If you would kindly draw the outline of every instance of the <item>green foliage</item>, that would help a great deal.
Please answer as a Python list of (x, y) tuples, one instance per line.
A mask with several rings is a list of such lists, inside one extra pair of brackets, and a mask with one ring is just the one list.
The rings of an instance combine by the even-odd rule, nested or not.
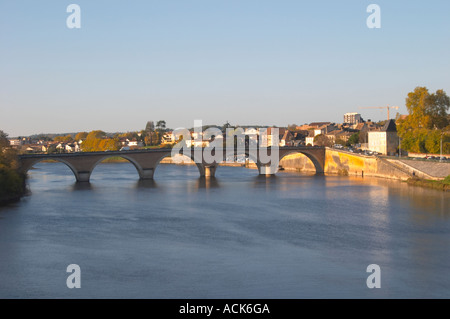
[(449, 148), (450, 136), (450, 125), (449, 116), (447, 112), (450, 107), (450, 99), (443, 90), (439, 90), (434, 93), (430, 94), (426, 87), (417, 87), (414, 91), (409, 93), (406, 99), (406, 104), (409, 114), (406, 119), (399, 120), (397, 125), (398, 133), (401, 138), (402, 148), (410, 152), (427, 153), (439, 154), (440, 150), (440, 142), (442, 137), (443, 143), (443, 152), (447, 153)]
[(347, 146), (349, 146), (359, 143), (359, 138), (360, 134), (361, 133), (357, 132), (350, 136), (350, 137), (347, 142)]
[(17, 196), (21, 195), (24, 191), (24, 177), (19, 173), (15, 170), (10, 169), (6, 168), (0, 168), (0, 202), (5, 199), (8, 199)]
[(144, 142), (146, 146), (155, 146), (160, 144), (161, 136), (160, 132), (156, 131), (152, 131), (147, 134), (144, 139)]
[(87, 138), (88, 134), (87, 132), (78, 132), (80, 133), (76, 134), (75, 139), (75, 141), (83, 140)]
[(8, 138), (8, 134), (0, 130), (0, 153), (4, 148), (9, 147), (10, 144)]
[(93, 130), (95, 131), (91, 131), (86, 137), (86, 139), (100, 139), (106, 137), (106, 133), (100, 130)]
[(58, 149), (57, 151), (56, 145), (53, 144), (49, 146), (47, 150), (47, 153), (50, 154), (57, 153)]
[(443, 181), (444, 184), (449, 185), (450, 185), (450, 175), (448, 175)]
[(86, 138), (81, 145), (82, 151), (87, 152), (110, 151), (116, 151), (120, 149), (121, 145), (118, 138), (111, 139), (106, 137), (106, 134), (102, 131), (93, 131), (88, 134)]
[(440, 153), (440, 131), (436, 130), (432, 130), (432, 131), (428, 133), (426, 137), (424, 139), (424, 148), (427, 153), (431, 153), (436, 154)]
[(315, 136), (313, 142), (314, 140), (314, 145), (330, 147), (332, 146), (332, 142), (329, 138), (322, 134), (320, 134)]
[(164, 131), (166, 128), (166, 122), (163, 120), (161, 120), (157, 122), (156, 127), (158, 131)]
[(154, 131), (155, 130), (155, 126), (153, 121), (148, 121), (146, 125), (145, 131), (149, 133)]
[(335, 143), (336, 144), (342, 145), (342, 146), (346, 145), (346, 141), (344, 141), (344, 140), (340, 138), (336, 138)]
[(411, 178), (406, 181), (410, 185), (423, 187), (430, 188), (438, 190), (446, 191), (450, 191), (450, 176), (448, 176), (443, 180), (428, 180), (417, 178)]
[(25, 177), (21, 174), (18, 171), (19, 164), (18, 163), (17, 152), (13, 149), (9, 147), (9, 142), (7, 139), (7, 134), (0, 130), (0, 203), (7, 200), (18, 197), (24, 193), (25, 188), (24, 183)]
[(17, 151), (11, 148), (4, 148), (0, 153), (0, 168), (4, 168), (11, 169), (15, 170), (19, 168), (19, 164), (17, 155)]
[(68, 143), (73, 141), (73, 139), (71, 135), (67, 135), (65, 136), (56, 136), (54, 139), (55, 142), (59, 142)]

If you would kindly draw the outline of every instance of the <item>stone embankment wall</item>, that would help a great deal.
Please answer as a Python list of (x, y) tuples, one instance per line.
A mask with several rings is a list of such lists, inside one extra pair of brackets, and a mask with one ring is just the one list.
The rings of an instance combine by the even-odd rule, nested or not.
[[(401, 180), (406, 180), (412, 177), (411, 173), (399, 166), (394, 165), (386, 160), (372, 156), (367, 156), (326, 148), (325, 173), (330, 174), (357, 176), (369, 176), (387, 178)], [(305, 172), (316, 172), (313, 163), (305, 156), (301, 154), (293, 154), (281, 159), (280, 166), (287, 170)]]

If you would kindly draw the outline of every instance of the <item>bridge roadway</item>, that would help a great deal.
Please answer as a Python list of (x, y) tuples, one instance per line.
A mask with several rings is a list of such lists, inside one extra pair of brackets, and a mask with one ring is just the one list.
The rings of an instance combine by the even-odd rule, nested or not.
[[(54, 160), (65, 164), (71, 169), (75, 176), (77, 182), (89, 182), (92, 172), (99, 163), (110, 157), (120, 157), (125, 159), (132, 163), (136, 168), (139, 174), (140, 179), (153, 179), (154, 173), (158, 165), (163, 158), (172, 156), (172, 148), (162, 148), (160, 149), (121, 151), (91, 152), (68, 153), (56, 154), (29, 154), (19, 156), (22, 172), (26, 173), (31, 168), (37, 163), (46, 160)], [(278, 169), (278, 163), (284, 157), (291, 154), (301, 153), (307, 156), (313, 163), (316, 169), (316, 174), (323, 174), (325, 165), (325, 147), (312, 147), (302, 146), (300, 147), (278, 147), (278, 157), (275, 149), (268, 148), (242, 149), (227, 150), (225, 147), (222, 155), (216, 154), (214, 149), (208, 148), (192, 148), (187, 150), (179, 149), (175, 153), (187, 156), (193, 160), (199, 169), (200, 176), (214, 176), (217, 166), (226, 159), (231, 157), (245, 154), (251, 160), (256, 163), (260, 175), (272, 175), (276, 173)], [(274, 159), (276, 165), (272, 165), (270, 161), (273, 151)], [(214, 160), (205, 160), (214, 156)]]

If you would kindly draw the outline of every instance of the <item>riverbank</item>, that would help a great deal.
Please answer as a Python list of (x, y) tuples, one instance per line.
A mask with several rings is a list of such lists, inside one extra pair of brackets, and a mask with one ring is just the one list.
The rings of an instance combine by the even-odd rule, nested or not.
[(450, 191), (450, 175), (443, 180), (435, 181), (437, 180), (429, 180), (417, 178), (411, 178), (407, 180), (408, 185), (423, 187), (428, 188), (445, 191)]
[(27, 193), (26, 182), (26, 176), (17, 172), (17, 171), (10, 169), (0, 169), (0, 206), (4, 206), (18, 201)]
[(10, 204), (18, 202), (25, 194), (25, 193), (22, 195), (17, 195), (5, 197), (0, 198), (0, 207), (9, 205)]

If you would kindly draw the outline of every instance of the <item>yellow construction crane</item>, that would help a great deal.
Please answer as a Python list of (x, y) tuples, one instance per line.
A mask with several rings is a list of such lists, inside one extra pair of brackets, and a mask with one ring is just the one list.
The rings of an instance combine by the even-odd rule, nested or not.
[(397, 109), (398, 111), (399, 107), (397, 106), (391, 106), (387, 105), (389, 106), (372, 107), (359, 107), (359, 109), (387, 109), (387, 118), (389, 122), (390, 119), (390, 111), (391, 107), (393, 109)]

